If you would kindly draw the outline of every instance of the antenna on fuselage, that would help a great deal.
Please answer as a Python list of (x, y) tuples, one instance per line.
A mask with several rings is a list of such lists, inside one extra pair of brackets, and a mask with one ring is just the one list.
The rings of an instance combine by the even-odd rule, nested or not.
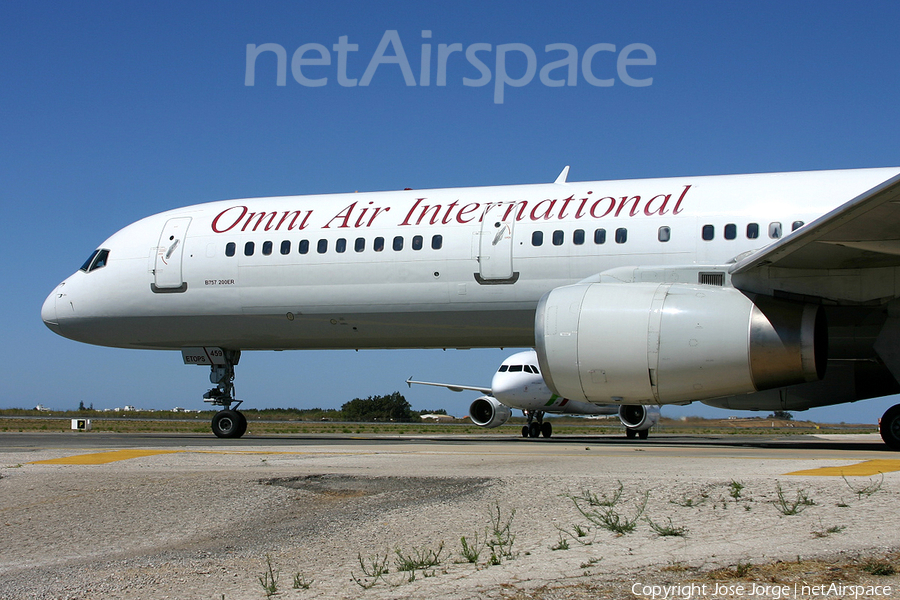
[(564, 184), (567, 182), (567, 178), (569, 170), (569, 166), (567, 164), (556, 179), (554, 183), (559, 184)]

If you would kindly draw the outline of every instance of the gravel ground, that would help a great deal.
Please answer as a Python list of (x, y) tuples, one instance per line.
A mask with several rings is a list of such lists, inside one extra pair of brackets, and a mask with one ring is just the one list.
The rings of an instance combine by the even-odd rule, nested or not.
[[(0, 599), (75, 599), (246, 599), (267, 597), (259, 579), (271, 569), (277, 573), (278, 596), (293, 598), (635, 598), (631, 586), (697, 581), (760, 584), (783, 581), (893, 586), (891, 594), (827, 596), (832, 597), (900, 597), (900, 580), (896, 575), (877, 577), (847, 566), (885, 559), (898, 569), (900, 472), (853, 478), (786, 475), (795, 470), (855, 464), (869, 456), (836, 457), (798, 450), (795, 458), (773, 457), (762, 448), (753, 451), (630, 446), (593, 448), (575, 444), (445, 444), (432, 442), (411, 446), (346, 445), (258, 446), (212, 452), (193, 449), (99, 465), (48, 465), (35, 462), (84, 452), (48, 450), (0, 453)], [(510, 554), (491, 564), (483, 542), (508, 523), (514, 537)], [(600, 527), (589, 516), (607, 511), (626, 521), (641, 513), (633, 532), (616, 534)], [(397, 570), (397, 551), (408, 557), (439, 555), (439, 565), (410, 573)], [(462, 560), (460, 538), (478, 539), (481, 554), (475, 565)], [(788, 505), (799, 502), (799, 515), (785, 515), (776, 507), (779, 486)], [(573, 496), (611, 502), (611, 508), (579, 501), (587, 516), (579, 511)], [(364, 574), (385, 559), (388, 572), (378, 579)], [(679, 534), (662, 537), (649, 522)], [(773, 563), (798, 567), (773, 574)], [(872, 486), (872, 494), (854, 492), (852, 487)], [(293, 589), (295, 576), (309, 589)], [(777, 597), (741, 593), (727, 597)]]

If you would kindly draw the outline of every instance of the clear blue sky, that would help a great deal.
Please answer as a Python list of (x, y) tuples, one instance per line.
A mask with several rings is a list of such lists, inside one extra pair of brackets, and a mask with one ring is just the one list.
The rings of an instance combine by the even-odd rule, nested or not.
[[(205, 368), (182, 366), (179, 353), (96, 348), (65, 340), (47, 330), (38, 316), (43, 298), (110, 234), (143, 216), (183, 205), (239, 197), (552, 181), (564, 165), (571, 165), (570, 180), (584, 180), (898, 165), (900, 74), (900, 3), (756, 2), (533, 3), (495, 2), (58, 2), (9, 0), (0, 4), (0, 140), (0, 186), (7, 257), (3, 262), (0, 406), (72, 408), (81, 401), (99, 408), (131, 404), (149, 408), (204, 408), (200, 395), (209, 386)], [(474, 395), (405, 387), (407, 376), (485, 385), (508, 350), (245, 353), (238, 370), (237, 392), (251, 406), (337, 407), (351, 398), (402, 390), (417, 409), (441, 407), (462, 415)], [(495, 85), (463, 86), (463, 78), (477, 79), (480, 73), (457, 53), (448, 61), (446, 86), (435, 86), (437, 44), (524, 44), (535, 51), (538, 68), (565, 55), (546, 53), (547, 44), (572, 44), (581, 54), (594, 44), (647, 44), (656, 54), (656, 65), (630, 67), (633, 78), (652, 78), (652, 85), (632, 88), (618, 78), (610, 88), (589, 85), (579, 67), (576, 86), (547, 87), (537, 74), (525, 87), (504, 87), (503, 104), (495, 103)], [(431, 86), (407, 86), (399, 65), (381, 64), (367, 86), (345, 87), (338, 83), (337, 52), (330, 66), (302, 66), (305, 77), (329, 79), (321, 87), (300, 86), (288, 68), (286, 86), (275, 86), (274, 54), (258, 60), (255, 86), (245, 86), (246, 44), (280, 44), (290, 58), (303, 43), (333, 47), (343, 35), (360, 48), (347, 56), (346, 77), (360, 79), (386, 31), (396, 30), (418, 81), (423, 42), (432, 45)], [(891, 402), (880, 400), (810, 412), (820, 420), (874, 421)], [(593, 63), (596, 78), (616, 78), (615, 54), (598, 52)], [(524, 54), (509, 51), (507, 71), (512, 78), (525, 73)], [(662, 414), (729, 414), (696, 405)], [(478, 55), (495, 71), (495, 51)], [(551, 77), (563, 80), (567, 70), (558, 68)]]

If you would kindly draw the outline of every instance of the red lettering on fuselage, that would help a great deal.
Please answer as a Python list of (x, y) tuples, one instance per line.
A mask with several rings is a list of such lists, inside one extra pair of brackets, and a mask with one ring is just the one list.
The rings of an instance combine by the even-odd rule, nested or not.
[[(584, 197), (576, 199), (574, 194), (561, 199), (549, 198), (533, 201), (528, 200), (462, 203), (458, 198), (447, 204), (430, 203), (424, 196), (416, 199), (398, 226), (448, 225), (453, 223), (466, 224), (474, 221), (481, 222), (491, 213), (493, 219), (537, 222), (591, 219), (677, 215), (684, 211), (684, 203), (692, 185), (684, 185), (673, 207), (671, 203), (674, 194), (607, 196), (594, 200), (588, 190)], [(305, 230), (314, 210), (271, 211), (250, 211), (246, 205), (236, 205), (223, 210), (212, 219), (211, 228), (214, 233), (224, 233), (234, 230), (244, 232)], [(320, 228), (325, 229), (362, 228), (371, 227), (378, 216), (390, 211), (391, 207), (376, 207), (373, 200), (368, 202), (369, 206), (363, 207), (356, 201), (342, 209)]]
[[(263, 231), (302, 230), (308, 226), (307, 222), (313, 211), (302, 211), (250, 212), (247, 206), (240, 205), (227, 208), (218, 214), (212, 221), (211, 228), (214, 233), (226, 233), (236, 228), (243, 222), (240, 231), (256, 231), (265, 223)], [(280, 220), (275, 224), (276, 220), (280, 215)], [(231, 212), (240, 210), (239, 214)], [(287, 228), (283, 227), (287, 222)], [(255, 223), (251, 226), (255, 218)], [(296, 222), (301, 219), (299, 224)]]

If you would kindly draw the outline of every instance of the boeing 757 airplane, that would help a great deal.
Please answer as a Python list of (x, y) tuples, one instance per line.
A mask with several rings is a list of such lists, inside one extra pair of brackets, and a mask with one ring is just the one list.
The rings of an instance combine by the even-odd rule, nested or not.
[(522, 410), (527, 420), (522, 429), (522, 437), (552, 437), (552, 423), (542, 420), (545, 414), (609, 415), (618, 414), (629, 438), (647, 439), (650, 428), (659, 422), (659, 408), (654, 406), (599, 404), (569, 400), (554, 394), (540, 375), (537, 354), (532, 350), (517, 353), (505, 359), (493, 377), (490, 388), (464, 385), (408, 380), (407, 385), (415, 384), (442, 387), (457, 392), (465, 390), (475, 391), (485, 394), (472, 402), (469, 411), (470, 420), (478, 426), (492, 428), (504, 425), (512, 415), (511, 408)]
[[(205, 400), (223, 408), (213, 418), (212, 429), (219, 437), (240, 437), (247, 428), (233, 389), (241, 351), (300, 349), (534, 347), (543, 379), (555, 395), (579, 402), (625, 406), (703, 403), (735, 410), (798, 410), (900, 393), (900, 168), (581, 182), (567, 182), (568, 166), (552, 184), (226, 200), (167, 211), (128, 225), (100, 245), (77, 272), (58, 285), (43, 304), (42, 319), (52, 331), (74, 340), (106, 346), (181, 351), (185, 363), (209, 366), (212, 385)], [(890, 447), (900, 450), (900, 405), (894, 405), (881, 418), (881, 435)]]

